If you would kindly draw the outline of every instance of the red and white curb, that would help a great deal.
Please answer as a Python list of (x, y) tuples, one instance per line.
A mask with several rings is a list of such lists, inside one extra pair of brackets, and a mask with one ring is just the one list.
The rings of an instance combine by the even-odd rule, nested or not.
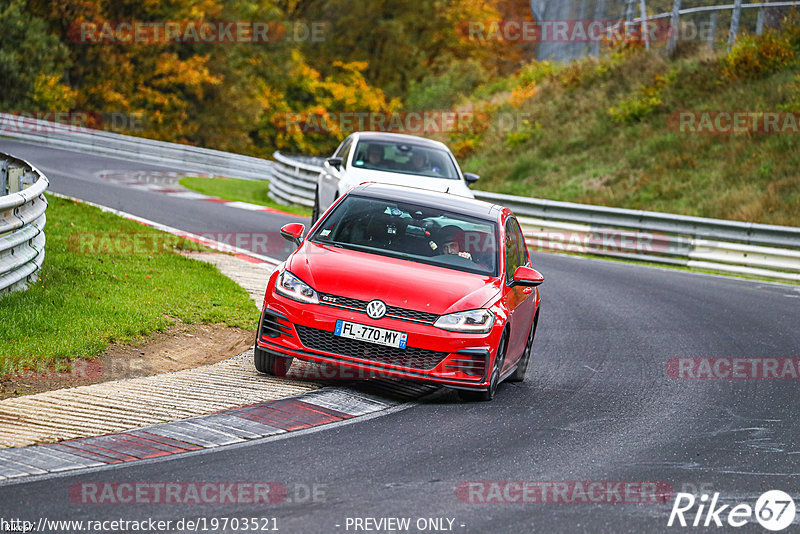
[(436, 386), (379, 380), (344, 388), (327, 388), (308, 392), (298, 396), (279, 399), (221, 411), (213, 414), (145, 427), (121, 433), (63, 441), (58, 443), (0, 450), (0, 484), (31, 476), (64, 472), (163, 457), (245, 442), (348, 420), (388, 410), (438, 390)]
[[(137, 173), (115, 173), (111, 171), (106, 171), (98, 174), (102, 179), (137, 190), (162, 194), (176, 198), (213, 202), (228, 207), (250, 211), (274, 213), (296, 217), (299, 215), (282, 210), (244, 202), (227, 200), (202, 194), (187, 189), (177, 184), (179, 178), (193, 176), (208, 178), (212, 178), (216, 176), (195, 173), (155, 172), (149, 172), (146, 177)], [(157, 183), (169, 178), (174, 184)], [(155, 178), (156, 182), (145, 181), (147, 177)]]

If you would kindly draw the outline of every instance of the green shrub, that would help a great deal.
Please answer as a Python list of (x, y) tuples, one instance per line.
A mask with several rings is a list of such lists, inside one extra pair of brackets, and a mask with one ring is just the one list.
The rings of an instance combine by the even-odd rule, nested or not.
[(749, 35), (744, 35), (739, 38), (729, 54), (723, 58), (723, 74), (729, 79), (757, 79), (787, 67), (795, 62), (795, 50), (789, 36), (776, 33), (772, 31), (768, 31), (761, 37)]
[(666, 76), (656, 75), (652, 84), (640, 88), (636, 95), (622, 102), (619, 106), (611, 107), (607, 112), (613, 120), (618, 123), (635, 122), (640, 121), (647, 116), (653, 113), (661, 108), (663, 104), (661, 96), (663, 91), (673, 83), (677, 75), (677, 71), (673, 69)]

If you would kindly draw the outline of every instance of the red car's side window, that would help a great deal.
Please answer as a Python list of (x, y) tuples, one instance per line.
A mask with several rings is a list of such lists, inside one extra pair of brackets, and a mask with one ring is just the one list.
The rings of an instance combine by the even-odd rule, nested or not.
[(510, 279), (518, 267), (528, 264), (529, 257), (524, 236), (520, 228), (519, 224), (515, 218), (510, 218), (506, 221), (505, 230), (506, 262), (506, 278)]
[(507, 280), (510, 280), (519, 264), (518, 238), (514, 230), (515, 230), (516, 224), (514, 219), (511, 218), (506, 221), (505, 228), (505, 245), (506, 267), (506, 276)]
[(529, 256), (524, 235), (521, 230), (518, 220), (514, 219), (514, 223), (513, 225), (518, 244), (517, 247), (519, 258), (517, 263), (521, 266), (528, 265), (529, 261)]

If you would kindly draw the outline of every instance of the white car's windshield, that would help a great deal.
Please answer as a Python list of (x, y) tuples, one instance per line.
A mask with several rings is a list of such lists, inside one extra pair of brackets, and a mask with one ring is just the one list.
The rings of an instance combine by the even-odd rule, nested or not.
[(448, 179), (459, 179), (458, 172), (449, 153), (445, 150), (406, 143), (395, 143), (383, 141), (362, 140), (357, 145), (352, 164), (355, 168), (374, 170)]
[(496, 276), (498, 261), (496, 237), (497, 229), (496, 223), (446, 211), (433, 207), (351, 195), (344, 199), (322, 222), (310, 238), (312, 242), (344, 247), (464, 271)]

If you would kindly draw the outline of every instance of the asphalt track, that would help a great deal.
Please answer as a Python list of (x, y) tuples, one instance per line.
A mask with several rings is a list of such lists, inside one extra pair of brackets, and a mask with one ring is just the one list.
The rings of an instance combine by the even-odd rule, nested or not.
[[(274, 517), (280, 532), (357, 532), (347, 518), (410, 518), (413, 533), (418, 518), (450, 518), (454, 532), (642, 532), (665, 531), (764, 532), (754, 519), (743, 528), (666, 527), (673, 501), (653, 503), (518, 502), (488, 503), (465, 502), (455, 490), (464, 483), (473, 481), (651, 481), (666, 483), (676, 492), (719, 494), (720, 505), (751, 504), (766, 490), (779, 489), (800, 498), (800, 425), (797, 420), (799, 380), (690, 380), (669, 378), (666, 362), (675, 357), (800, 357), (800, 288), (581, 258), (536, 254), (533, 265), (545, 275), (541, 319), (526, 383), (502, 384), (493, 403), (464, 404), (446, 389), (406, 409), (337, 426), (166, 459), (0, 485), (0, 518), (85, 520)], [(187, 230), (207, 228), (252, 232), (254, 224), (274, 230), (289, 217), (227, 209), (219, 213), (195, 202), (122, 189), (91, 178), (101, 169), (141, 169), (153, 167), (1, 141), (0, 149), (28, 159), (50, 176), (53, 191), (69, 194)], [(288, 487), (290, 499), (279, 504), (89, 504), (71, 501), (68, 490), (76, 483), (199, 481), (275, 481)], [(312, 487), (323, 493), (308, 502), (304, 489)], [(786, 532), (798, 532), (798, 518)], [(229, 523), (227, 532), (243, 532)]]

